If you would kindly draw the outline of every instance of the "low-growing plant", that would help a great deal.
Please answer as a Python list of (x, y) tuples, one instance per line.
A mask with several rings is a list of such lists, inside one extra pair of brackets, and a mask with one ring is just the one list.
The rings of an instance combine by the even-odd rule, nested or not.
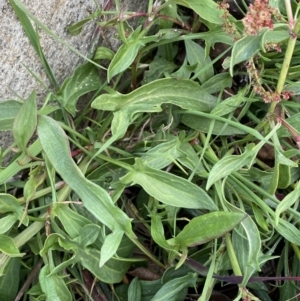
[[(62, 85), (58, 84), (39, 43), (38, 28), (62, 43), (66, 44), (42, 23), (18, 0), (10, 1), (32, 45), (40, 57), (52, 86), (39, 108), (34, 90), (27, 99), (8, 100), (0, 104), (0, 131), (12, 130), (14, 145), (2, 151), (2, 159), (7, 162), (0, 172), (0, 300), (127, 300), (131, 301), (230, 300), (295, 300), (299, 294), (300, 261), (299, 201), (300, 191), (298, 162), (300, 155), (299, 55), (300, 49), (298, 38), (300, 27), (299, 4), (294, 0), (269, 1), (265, 0), (216, 2), (212, 0), (192, 1), (179, 0), (149, 1), (146, 12), (126, 12), (118, 1), (108, 1), (103, 8), (68, 29), (74, 35), (89, 21), (97, 24), (89, 54), (86, 56), (65, 45), (86, 59)], [(100, 36), (108, 32), (121, 42), (116, 52), (98, 44)], [(84, 96), (84, 108), (78, 111), (78, 102)]]

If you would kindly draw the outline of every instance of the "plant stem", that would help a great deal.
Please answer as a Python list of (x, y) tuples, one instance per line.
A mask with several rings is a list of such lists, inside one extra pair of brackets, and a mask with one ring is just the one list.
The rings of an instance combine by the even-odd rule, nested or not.
[[(13, 239), (17, 248), (19, 248), (27, 242), (34, 236), (44, 227), (45, 227), (45, 222), (34, 222)], [(40, 219), (45, 219), (47, 213), (44, 213), (39, 216)]]
[(293, 14), (292, 12), (291, 1), (289, 0), (285, 0), (285, 5), (287, 13), (289, 23), (291, 26), (294, 22)]
[(228, 255), (230, 260), (233, 271), (236, 276), (242, 276), (242, 272), (239, 265), (232, 243), (231, 238), (229, 233), (228, 232), (225, 236), (226, 243)]
[[(298, 18), (294, 28), (290, 33), (290, 39), (289, 39), (282, 67), (277, 84), (276, 90), (280, 95), (282, 91), (285, 83), (289, 68), (290, 64), (293, 54), (297, 39), (297, 36), (299, 32), (300, 28), (300, 18)], [(268, 111), (268, 115), (272, 115), (273, 114), (277, 104), (277, 102), (273, 101), (270, 106)]]

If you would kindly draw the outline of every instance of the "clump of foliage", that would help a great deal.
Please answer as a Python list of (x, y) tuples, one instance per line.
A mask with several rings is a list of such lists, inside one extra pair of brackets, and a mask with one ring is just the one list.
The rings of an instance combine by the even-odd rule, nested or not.
[[(16, 154), (0, 172), (0, 300), (132, 300), (136, 301), (181, 300), (293, 300), (299, 293), (300, 261), (299, 200), (300, 192), (298, 163), (300, 156), (299, 56), (300, 45), (297, 39), (300, 28), (299, 4), (294, 0), (278, 1), (256, 0), (250, 3), (232, 1), (219, 3), (209, 0), (196, 1), (174, 0), (149, 2), (147, 12), (125, 12), (118, 1), (106, 5), (88, 18), (69, 28), (72, 33), (77, 33), (86, 22), (93, 20), (98, 24), (96, 35), (111, 31), (121, 44), (116, 52), (102, 46), (96, 48), (62, 85), (58, 85), (39, 44), (38, 35), (30, 21), (59, 41), (64, 42), (34, 17), (19, 0), (9, 0), (39, 56), (53, 86), (39, 109), (34, 91), (26, 100), (9, 100), (1, 103), (0, 130), (13, 130), (14, 145), (1, 153), (4, 160), (12, 149)], [(78, 113), (77, 104), (81, 96), (85, 96), (86, 106)]]

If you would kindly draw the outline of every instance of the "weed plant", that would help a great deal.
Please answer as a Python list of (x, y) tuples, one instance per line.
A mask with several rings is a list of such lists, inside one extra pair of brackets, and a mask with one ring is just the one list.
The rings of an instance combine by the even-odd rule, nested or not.
[[(32, 45), (40, 57), (51, 84), (41, 107), (37, 107), (35, 91), (26, 99), (8, 100), (0, 104), (0, 130), (12, 130), (14, 142), (11, 147), (2, 151), (2, 159), (7, 159), (13, 150), (14, 155), (0, 172), (0, 300), (86, 300), (119, 301), (242, 300), (285, 301), (299, 298), (300, 257), (299, 202), (300, 191), (299, 176), (300, 141), (299, 68), (300, 46), (298, 38), (300, 28), (299, 3), (293, 0), (270, 0), (236, 1), (218, 3), (211, 0), (181, 0), (149, 1), (147, 12), (126, 12), (118, 1), (110, 1), (89, 17), (70, 27), (70, 33), (77, 34), (86, 22), (96, 22), (97, 26), (89, 54), (85, 56), (69, 46), (65, 45), (86, 59), (61, 86), (57, 83), (41, 47), (37, 28), (41, 29), (61, 43), (66, 44), (42, 23), (18, 0), (10, 1)], [(98, 37), (110, 31), (121, 44), (116, 52), (98, 44)], [(77, 110), (78, 102), (84, 96), (85, 105), (81, 112)]]

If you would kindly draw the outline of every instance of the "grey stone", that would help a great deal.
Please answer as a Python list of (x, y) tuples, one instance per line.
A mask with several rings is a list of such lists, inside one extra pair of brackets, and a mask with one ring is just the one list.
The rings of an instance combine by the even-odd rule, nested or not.
[[(17, 17), (10, 4), (7, 0), (0, 0), (0, 80), (1, 84), (0, 95), (0, 102), (9, 99), (18, 99), (18, 96), (24, 100), (33, 90), (36, 90), (38, 102), (41, 103), (47, 92), (28, 72), (24, 66), (28, 68), (34, 73), (49, 87), (49, 82), (38, 57), (28, 40)], [(61, 38), (80, 52), (86, 56), (90, 44), (93, 31), (95, 27), (95, 23), (91, 22), (85, 25), (83, 30), (79, 36), (72, 36), (67, 32), (66, 27), (86, 17), (97, 8), (95, 2), (102, 7), (104, 0), (22, 0), (23, 4), (44, 24)], [(39, 32), (43, 50), (48, 61), (59, 84), (84, 60), (82, 58), (52, 38), (40, 29)], [(148, 0), (121, 0), (122, 7), (127, 10), (132, 11), (146, 11)], [(117, 45), (112, 32), (101, 39), (105, 46), (117, 48)], [(0, 133), (0, 146), (7, 147), (12, 141), (8, 133)]]

